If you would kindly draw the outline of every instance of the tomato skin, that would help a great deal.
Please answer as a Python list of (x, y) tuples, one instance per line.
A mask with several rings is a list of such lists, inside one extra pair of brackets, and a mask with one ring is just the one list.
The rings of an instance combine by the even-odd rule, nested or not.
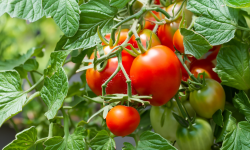
[(177, 50), (181, 53), (185, 53), (184, 52), (183, 37), (180, 32), (180, 29), (178, 29), (175, 33), (173, 37), (173, 44)]
[(185, 128), (181, 126), (180, 125), (176, 133), (177, 138), (176, 142), (179, 147), (179, 150), (211, 150), (211, 146), (213, 145), (213, 134), (212, 129), (209, 123), (206, 121), (202, 119), (198, 118), (196, 118), (195, 124), (190, 128)]
[(138, 126), (140, 122), (140, 116), (138, 112), (135, 108), (131, 107), (123, 106), (121, 105), (117, 105), (109, 111), (106, 118), (106, 122), (107, 126), (112, 133), (117, 136), (125, 136), (130, 134), (134, 131), (135, 131)]
[[(151, 38), (152, 38), (151, 47), (158, 46), (156, 45), (161, 45), (161, 43), (159, 39), (156, 34), (151, 31), (152, 30), (147, 29), (143, 29), (143, 30), (138, 33), (140, 34), (138, 34), (141, 40), (142, 44), (144, 47), (145, 48), (146, 48), (146, 44), (147, 40), (149, 42), (151, 33), (152, 33), (152, 37)], [(138, 48), (137, 41), (136, 43), (135, 36), (133, 35), (130, 40), (130, 43), (133, 43), (131, 44), (135, 47), (133, 48)]]
[(212, 61), (215, 60), (218, 54), (221, 47), (221, 45), (217, 46), (215, 46), (211, 49), (209, 50), (210, 54), (206, 57), (206, 60)]
[[(195, 77), (198, 77), (198, 74), (201, 73), (205, 72), (206, 76), (206, 78), (210, 78), (215, 80), (219, 82), (220, 83), (221, 81), (219, 77), (218, 78), (218, 74), (213, 71), (213, 68), (215, 68), (215, 65), (210, 61), (205, 59), (201, 59), (196, 61), (195, 61), (191, 63), (190, 70), (192, 74), (194, 74)], [(201, 77), (203, 77), (202, 75)]]
[[(149, 12), (148, 11), (145, 15), (144, 20), (145, 20), (144, 25), (144, 29), (146, 29), (153, 30), (155, 25), (152, 21), (156, 21), (152, 14)], [(154, 11), (151, 11), (158, 17), (156, 18), (160, 18), (160, 14), (158, 12)]]
[(160, 106), (168, 102), (177, 92), (179, 88), (181, 81), (181, 72), (179, 60), (173, 51), (167, 47), (162, 45), (157, 46), (153, 47), (144, 53), (136, 57), (131, 67), (130, 74), (131, 81), (133, 86), (138, 93), (142, 95), (152, 95), (152, 99), (149, 100), (151, 105), (156, 106)]
[[(87, 83), (92, 91), (97, 95), (102, 95), (102, 89), (101, 85), (111, 76), (116, 69), (118, 65), (118, 58), (116, 57), (114, 58), (109, 59), (107, 64), (103, 71), (99, 72), (98, 70), (94, 70), (93, 68), (88, 69), (86, 73), (86, 77)], [(121, 70), (120, 70), (116, 76), (107, 84), (106, 91), (107, 94), (116, 94), (114, 93), (126, 94), (127, 92), (127, 86), (126, 79), (124, 75)], [(122, 52), (122, 63), (127, 73), (129, 74), (129, 73), (134, 57), (123, 51)], [(109, 46), (105, 46), (104, 49), (105, 54), (106, 54), (111, 50)], [(136, 94), (135, 90), (132, 87), (132, 94)], [(91, 59), (95, 58), (94, 57), (94, 54), (92, 54)]]
[[(173, 112), (179, 115), (181, 115), (176, 101), (174, 100), (167, 102), (172, 104), (171, 105), (170, 107), (164, 105), (162, 106), (152, 106), (150, 112), (150, 118), (151, 124), (155, 132), (159, 134), (166, 139), (172, 142), (176, 140), (176, 132), (179, 124), (176, 120), (172, 114)], [(188, 102), (190, 101), (185, 101), (183, 104), (191, 117), (195, 116), (195, 112), (191, 106), (192, 105)], [(164, 112), (165, 110), (165, 117), (164, 124), (165, 125), (161, 126), (161, 119)]]
[(212, 115), (219, 109), (221, 109), (223, 112), (225, 105), (225, 92), (221, 84), (216, 81), (212, 79), (206, 79), (206, 84), (202, 89), (195, 91), (190, 92), (190, 103), (199, 116), (206, 118), (212, 118)]

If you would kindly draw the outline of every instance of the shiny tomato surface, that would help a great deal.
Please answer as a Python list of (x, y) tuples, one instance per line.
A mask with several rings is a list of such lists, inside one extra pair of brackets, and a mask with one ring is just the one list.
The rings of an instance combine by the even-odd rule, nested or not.
[(138, 112), (135, 108), (119, 105), (117, 106), (116, 106), (109, 111), (106, 118), (106, 122), (107, 126), (112, 133), (117, 136), (125, 136), (130, 134), (135, 131), (138, 126), (140, 122), (140, 116)]
[[(118, 58), (116, 57), (108, 60), (106, 67), (100, 73), (98, 70), (94, 70), (93, 68), (88, 69), (86, 73), (86, 77), (87, 83), (92, 91), (97, 95), (101, 95), (102, 93), (102, 85), (113, 73), (116, 69), (118, 65)], [(114, 93), (126, 94), (127, 92), (127, 86), (126, 79), (124, 75), (121, 70), (120, 70), (116, 76), (107, 84), (106, 91), (107, 94), (116, 94)], [(134, 59), (134, 57), (123, 51), (122, 54), (122, 63), (127, 73), (129, 74), (132, 63)], [(106, 55), (110, 50), (111, 50), (109, 46), (107, 46), (103, 48)], [(135, 90), (132, 87), (132, 94), (136, 94)], [(91, 59), (95, 58), (94, 57), (94, 54), (92, 54)]]
[(183, 37), (180, 32), (180, 29), (178, 29), (175, 33), (173, 37), (173, 44), (177, 50), (181, 53), (185, 53), (184, 52)]
[(152, 99), (149, 100), (151, 105), (156, 106), (160, 106), (168, 102), (177, 92), (179, 88), (181, 81), (181, 72), (179, 60), (173, 51), (167, 47), (162, 45), (157, 46), (153, 47), (144, 53), (136, 57), (131, 67), (130, 74), (132, 84), (135, 89), (139, 94), (144, 95), (152, 95)]

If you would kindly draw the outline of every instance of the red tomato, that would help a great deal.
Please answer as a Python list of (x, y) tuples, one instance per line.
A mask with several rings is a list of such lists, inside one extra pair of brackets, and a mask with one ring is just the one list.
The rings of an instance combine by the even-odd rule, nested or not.
[[(93, 68), (87, 70), (86, 75), (86, 79), (88, 84), (90, 88), (96, 95), (100, 95), (102, 94), (102, 90), (101, 86), (113, 73), (116, 69), (118, 65), (118, 58), (116, 57), (108, 60), (107, 64), (103, 71), (99, 72), (98, 70), (94, 70)], [(117, 93), (126, 94), (127, 92), (127, 86), (126, 79), (124, 75), (121, 70), (120, 70), (116, 76), (107, 84), (106, 91), (107, 94), (113, 94)], [(127, 73), (129, 74), (129, 73), (134, 57), (123, 51), (122, 54), (122, 63)], [(105, 46), (104, 49), (105, 54), (106, 54), (111, 50), (109, 46)], [(132, 94), (136, 94), (135, 90), (132, 87)], [(92, 54), (91, 59), (95, 58), (94, 57), (94, 54)]]
[[(151, 47), (158, 46), (156, 45), (161, 45), (161, 43), (159, 39), (156, 34), (152, 32), (153, 31), (147, 29), (143, 29), (143, 30), (138, 33), (140, 34), (138, 34), (141, 40), (143, 46), (146, 48), (146, 44), (148, 40), (148, 44), (149, 43), (151, 32), (152, 34), (152, 38), (151, 36), (152, 40)], [(130, 40), (130, 43), (136, 48), (138, 48), (137, 41), (136, 43), (135, 36), (133, 35)]]
[(154, 0), (154, 3), (158, 5), (160, 5), (160, 0)]
[(181, 81), (181, 72), (179, 60), (173, 51), (167, 47), (162, 45), (157, 46), (153, 47), (144, 53), (136, 57), (131, 67), (130, 74), (132, 84), (135, 89), (139, 94), (144, 95), (152, 95), (152, 99), (149, 100), (151, 105), (156, 106), (160, 106), (168, 102), (177, 92), (179, 88)]
[[(144, 18), (145, 22), (144, 23), (144, 29), (146, 29), (153, 30), (155, 25), (156, 24), (152, 22), (156, 21), (152, 14), (149, 12), (147, 12)], [(158, 12), (154, 11), (151, 11), (159, 18), (160, 18), (160, 14)]]
[(206, 78), (210, 78), (215, 80), (219, 82), (220, 83), (221, 81), (217, 74), (213, 70), (214, 67), (215, 69), (215, 65), (210, 61), (205, 59), (199, 59), (201, 60), (194, 61), (191, 65), (190, 69), (192, 74), (194, 74), (195, 77), (198, 77), (198, 74), (201, 73), (205, 72), (206, 76)]
[(181, 53), (185, 53), (184, 52), (183, 37), (180, 32), (180, 29), (178, 29), (175, 33), (173, 37), (173, 44), (177, 50)]
[(117, 136), (125, 136), (130, 134), (135, 131), (138, 126), (140, 122), (140, 116), (138, 112), (135, 108), (119, 105), (117, 106), (116, 106), (109, 111), (106, 118), (106, 122), (107, 126), (112, 133)]
[(206, 56), (206, 60), (212, 61), (215, 60), (218, 54), (221, 47), (221, 45), (217, 46), (214, 46), (211, 50), (210, 48), (209, 53), (207, 57)]

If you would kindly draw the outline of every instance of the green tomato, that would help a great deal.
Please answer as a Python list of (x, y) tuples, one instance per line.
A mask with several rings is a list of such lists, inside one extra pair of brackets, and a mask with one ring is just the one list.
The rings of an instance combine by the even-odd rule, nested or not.
[(176, 134), (177, 139), (176, 142), (179, 148), (179, 150), (211, 150), (211, 146), (213, 145), (213, 134), (212, 129), (210, 125), (206, 120), (198, 118), (196, 118), (195, 123), (189, 128), (185, 128), (181, 126), (179, 126), (177, 131)]
[(206, 85), (201, 89), (196, 91), (196, 90), (190, 93), (190, 103), (198, 115), (205, 118), (212, 118), (212, 115), (219, 109), (221, 109), (223, 112), (225, 105), (225, 92), (221, 84), (216, 81), (212, 79), (206, 79)]
[[(159, 134), (166, 139), (172, 142), (176, 140), (176, 132), (179, 125), (179, 124), (176, 120), (172, 114), (172, 112), (173, 112), (179, 115), (181, 114), (178, 107), (177, 102), (174, 100), (172, 100), (167, 103), (168, 106), (164, 105), (160, 106), (153, 106), (151, 107), (150, 116), (150, 120), (153, 128), (155, 132)], [(190, 116), (194, 116), (195, 114), (195, 112), (188, 101), (185, 101), (183, 104), (187, 110)], [(162, 127), (161, 125), (161, 119), (164, 113), (165, 111), (164, 123)]]

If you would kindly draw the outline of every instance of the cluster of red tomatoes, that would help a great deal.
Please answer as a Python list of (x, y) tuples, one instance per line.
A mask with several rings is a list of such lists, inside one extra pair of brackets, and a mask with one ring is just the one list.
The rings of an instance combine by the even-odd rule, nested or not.
[[(185, 132), (183, 128), (177, 130), (178, 126), (178, 122), (173, 117), (172, 112), (180, 114), (175, 100), (171, 100), (177, 93), (181, 84), (181, 80), (186, 81), (189, 79), (189, 75), (176, 56), (174, 46), (180, 53), (184, 53), (183, 38), (178, 28), (182, 16), (172, 22), (160, 25), (156, 33), (153, 33), (154, 23), (155, 19), (151, 13), (147, 13), (144, 18), (144, 28), (138, 34), (144, 47), (151, 46), (146, 52), (136, 57), (134, 57), (124, 50), (122, 52), (122, 63), (132, 82), (132, 94), (147, 95), (153, 96), (149, 101), (152, 106), (151, 111), (151, 122), (154, 130), (165, 138), (171, 141), (177, 140), (177, 143), (181, 149), (185, 149), (182, 143), (188, 142), (181, 138)], [(211, 79), (206, 79), (206, 86), (201, 89), (190, 92), (189, 101), (182, 102), (191, 116), (194, 116), (195, 112), (201, 117), (206, 118), (211, 118), (214, 113), (219, 109), (224, 110), (225, 100), (225, 93), (220, 83), (220, 79), (213, 69), (215, 66), (214, 61), (221, 46), (217, 46), (210, 50), (202, 59), (198, 60), (191, 56), (188, 57), (190, 61), (186, 61), (186, 64), (189, 68), (192, 74), (197, 77), (199, 73), (205, 72), (205, 77)], [(109, 129), (112, 133), (118, 136), (125, 136), (132, 133), (136, 129), (140, 122), (140, 116), (136, 108), (119, 105), (110, 110), (106, 118), (106, 122)], [(97, 95), (102, 95), (102, 84), (111, 76), (118, 66), (118, 58), (116, 57), (108, 60), (106, 67), (101, 71), (92, 69), (88, 69), (86, 75), (87, 82), (91, 90)], [(121, 69), (116, 76), (107, 84), (106, 91), (107, 94), (127, 94), (127, 86), (126, 79)], [(191, 133), (185, 136), (197, 139), (201, 137), (204, 132), (210, 132), (206, 134), (208, 140), (206, 146), (212, 143), (212, 131), (210, 126), (204, 119), (196, 119), (196, 124), (194, 128), (204, 129), (202, 133), (197, 130), (197, 137), (192, 137)], [(173, 4), (164, 9), (171, 15), (173, 8), (175, 13), (179, 8), (182, 2), (178, 2), (177, 4)], [(122, 29), (118, 43), (118, 45), (124, 42), (128, 35), (128, 29)], [(138, 48), (134, 34), (128, 43), (132, 44), (134, 48)], [(165, 125), (161, 126), (161, 118), (163, 113), (166, 113)], [(104, 53), (106, 54), (111, 51), (112, 47), (104, 46)], [(161, 14), (157, 12), (153, 12), (156, 16), (160, 18)], [(105, 39), (109, 39), (111, 35), (107, 35)], [(151, 36), (151, 44), (147, 44)], [(93, 54), (90, 58), (94, 58)], [(166, 105), (167, 103), (172, 105)]]

